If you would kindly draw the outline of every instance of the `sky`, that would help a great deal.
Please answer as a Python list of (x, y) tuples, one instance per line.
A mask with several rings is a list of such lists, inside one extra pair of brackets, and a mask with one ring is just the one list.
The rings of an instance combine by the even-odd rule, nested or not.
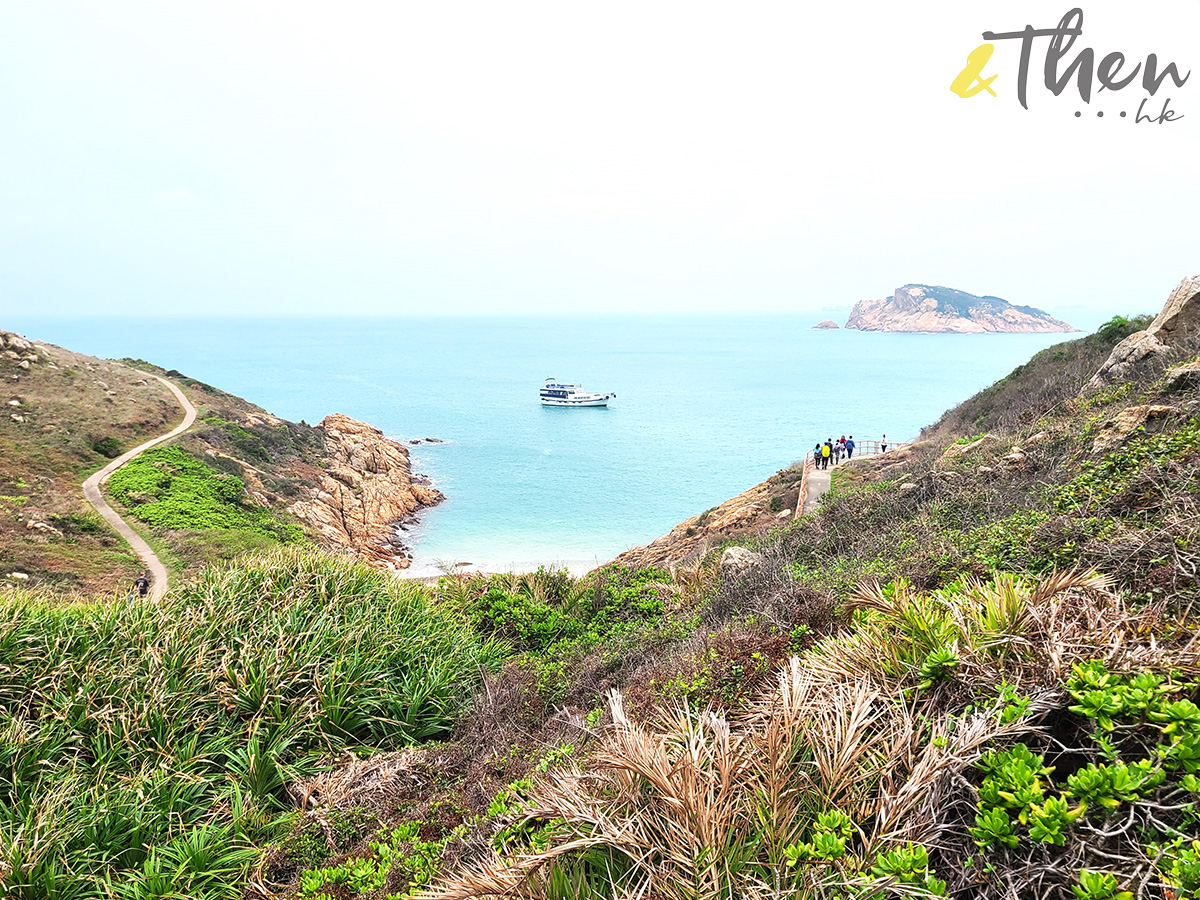
[[(1082, 0), (1082, 30), (1059, 71), (1086, 47), (1126, 57), (1114, 80), (1154, 54), (1191, 78), (1179, 87), (1168, 77), (1152, 97), (1138, 78), (1120, 90), (1099, 90), (1084, 104), (1074, 80), (1056, 97), (1042, 83), (1049, 38), (1033, 40), (1026, 110), (1017, 102), (1019, 40), (1000, 39), (980, 74), (995, 92), (960, 98), (950, 88), (984, 33), (1055, 27), (1071, 7), (1042, 0), (869, 2), (424, 2), (76, 2), (0, 0), (0, 312), (24, 315), (421, 315), (802, 312), (843, 309), (907, 283), (941, 284), (1043, 308), (1085, 327), (1117, 314), (1157, 310), (1179, 279), (1199, 271), (1200, 1), (1162, 0), (1153, 4)], [(1172, 108), (1175, 121), (1134, 121), (1141, 103), (1148, 119)]]

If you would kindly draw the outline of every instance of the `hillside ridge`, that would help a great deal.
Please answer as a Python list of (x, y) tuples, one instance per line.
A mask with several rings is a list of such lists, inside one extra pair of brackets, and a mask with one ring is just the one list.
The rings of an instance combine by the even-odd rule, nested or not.
[(410, 468), (408, 449), (365, 423), (334, 413), (319, 426), (288, 422), (247, 401), (179, 373), (139, 360), (102, 360), (0, 330), (0, 369), (8, 383), (7, 414), (0, 418), (0, 512), (0, 581), (88, 591), (125, 589), (143, 566), (121, 537), (84, 502), (80, 482), (129, 449), (167, 431), (178, 421), (179, 405), (156, 377), (175, 381), (200, 412), (194, 425), (170, 442), (150, 450), (117, 471), (107, 482), (107, 499), (174, 572), (186, 572), (248, 551), (304, 541), (385, 569), (407, 568), (411, 557), (399, 527), (443, 497)]

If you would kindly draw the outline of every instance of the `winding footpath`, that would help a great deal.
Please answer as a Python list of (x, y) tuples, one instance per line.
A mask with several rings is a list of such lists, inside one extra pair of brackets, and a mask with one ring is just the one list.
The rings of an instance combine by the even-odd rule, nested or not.
[(144, 451), (184, 432), (194, 423), (198, 412), (176, 385), (162, 377), (138, 370), (138, 374), (155, 379), (167, 387), (177, 399), (185, 412), (183, 422), (168, 433), (152, 439), (126, 452), (86, 479), (83, 484), (84, 496), (96, 510), (131, 546), (151, 573), (151, 598), (158, 601), (167, 590), (168, 576), (166, 568), (143, 538), (132, 529), (111, 507), (101, 495), (100, 486), (120, 467)]

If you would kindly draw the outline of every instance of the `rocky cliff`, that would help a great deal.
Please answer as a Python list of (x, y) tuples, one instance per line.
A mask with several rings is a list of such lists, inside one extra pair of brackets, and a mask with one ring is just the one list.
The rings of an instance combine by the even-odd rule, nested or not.
[(1076, 329), (1038, 309), (1026, 306), (1016, 306), (996, 297), (978, 296), (950, 288), (910, 284), (897, 289), (892, 297), (858, 301), (844, 327), (865, 331), (941, 333), (972, 333), (999, 332), (1003, 333), (1072, 332)]
[(780, 519), (768, 512), (769, 481), (753, 487), (716, 507), (677, 525), (667, 534), (654, 540), (649, 544), (631, 549), (617, 556), (612, 563), (633, 568), (647, 566), (669, 567), (701, 558), (710, 550), (735, 536), (760, 529), (765, 531), (772, 525), (780, 524)]
[(410, 565), (410, 557), (398, 534), (398, 526), (407, 521), (420, 509), (434, 505), (443, 499), (443, 495), (411, 475), (408, 451), (404, 446), (387, 438), (378, 429), (340, 414), (331, 414), (319, 425), (324, 434), (326, 468), (317, 475), (317, 485), (309, 489), (308, 496), (292, 504), (287, 510), (317, 530), (323, 547), (390, 569), (403, 569)]
[(1154, 359), (1167, 356), (1173, 345), (1181, 345), (1200, 334), (1200, 274), (1184, 278), (1168, 298), (1162, 310), (1146, 329), (1128, 336), (1115, 347), (1108, 359), (1091, 380), (1087, 387), (1096, 389), (1114, 381), (1126, 379), (1140, 366)]

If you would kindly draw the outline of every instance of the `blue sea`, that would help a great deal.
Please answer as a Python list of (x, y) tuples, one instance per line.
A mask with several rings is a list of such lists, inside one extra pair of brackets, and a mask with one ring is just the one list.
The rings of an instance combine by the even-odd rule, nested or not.
[[(816, 315), (736, 317), (517, 318), (61, 319), (18, 316), (0, 324), (36, 339), (100, 357), (147, 359), (243, 397), (282, 417), (315, 423), (335, 411), (372, 423), (398, 440), (437, 438), (444, 443), (411, 446), (414, 471), (429, 475), (448, 498), (408, 534), (415, 553), (413, 574), (431, 574), (459, 562), (498, 570), (554, 563), (582, 570), (663, 534), (680, 521), (728, 499), (798, 459), (818, 441), (845, 434), (861, 439), (907, 440), (947, 409), (1011, 371), (1038, 350), (1069, 338), (1063, 335), (913, 335), (811, 330)], [(537, 390), (549, 376), (619, 395), (607, 409), (560, 409), (540, 407)]]

